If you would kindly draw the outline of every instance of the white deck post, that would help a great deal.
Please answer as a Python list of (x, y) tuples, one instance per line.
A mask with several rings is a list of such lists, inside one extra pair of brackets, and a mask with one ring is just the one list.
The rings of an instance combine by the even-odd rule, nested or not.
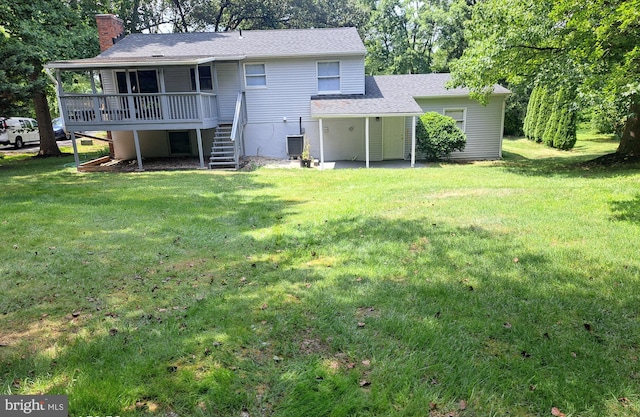
[(100, 101), (98, 95), (97, 89), (95, 84), (94, 73), (92, 69), (89, 72), (90, 83), (92, 91), (93, 96), (92, 97), (93, 107), (93, 111), (95, 115), (94, 120), (102, 122), (103, 118), (100, 106)]
[(205, 168), (204, 164), (203, 145), (202, 140), (201, 129), (196, 129), (197, 139), (198, 149), (200, 161), (200, 168), (203, 169)]
[(365, 150), (366, 168), (370, 168), (370, 118), (366, 116), (365, 121)]
[(71, 139), (74, 153), (74, 157), (76, 168), (78, 169), (80, 164), (78, 150), (76, 140), (75, 132), (71, 131), (70, 134)]
[(128, 107), (129, 119), (133, 120), (137, 119), (137, 117), (133, 96), (132, 91), (132, 87), (130, 77), (130, 73), (128, 69), (125, 72), (127, 88), (127, 99)]
[(159, 70), (160, 83), (161, 103), (161, 110), (163, 121), (169, 120), (169, 115), (170, 115), (168, 102), (168, 98), (166, 94), (166, 89), (164, 69), (162, 66)]
[(411, 168), (415, 167), (415, 160), (416, 138), (416, 116), (413, 116), (412, 119), (411, 141)]
[(137, 130), (133, 130), (134, 140), (135, 147), (138, 165), (138, 171), (144, 171), (142, 163), (142, 160), (140, 146), (139, 142), (138, 131)]
[(214, 97), (214, 101), (216, 106), (216, 116), (217, 120), (216, 122), (220, 120), (220, 111), (218, 98), (219, 90), (218, 81), (217, 70), (217, 66), (215, 62), (213, 62), (213, 85), (214, 91), (213, 91), (215, 95)]
[(324, 144), (323, 146), (324, 139), (323, 124), (323, 120), (321, 117), (319, 120), (319, 129), (320, 137), (319, 135), (320, 141), (320, 169), (323, 170), (324, 168)]

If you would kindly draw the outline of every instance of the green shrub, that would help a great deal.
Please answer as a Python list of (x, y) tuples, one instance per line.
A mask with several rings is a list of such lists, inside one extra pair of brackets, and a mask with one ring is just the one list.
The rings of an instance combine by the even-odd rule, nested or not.
[(599, 103), (592, 109), (591, 120), (592, 129), (597, 133), (602, 134), (614, 134), (620, 139), (624, 125), (624, 117), (622, 117), (619, 109), (617, 109), (615, 103), (607, 101), (603, 101)]
[(416, 146), (419, 152), (423, 153), (427, 159), (438, 160), (449, 157), (453, 151), (460, 151), (464, 150), (466, 143), (466, 136), (462, 130), (457, 127), (455, 120), (450, 117), (434, 112), (428, 112), (421, 116), (416, 125)]
[(539, 107), (540, 87), (535, 87), (532, 91), (529, 100), (524, 121), (523, 132), (528, 139), (533, 140), (533, 132), (537, 117)]
[(541, 93), (540, 98), (540, 103), (538, 111), (537, 116), (535, 127), (533, 127), (532, 139), (539, 143), (543, 141), (543, 137), (546, 126), (549, 119), (550, 119), (554, 101), (553, 94), (551, 94), (547, 88), (544, 88)]
[(553, 146), (562, 150), (569, 150), (573, 148), (576, 142), (577, 112), (572, 107), (570, 102), (565, 102), (565, 105), (561, 109), (562, 116), (559, 121), (557, 130), (553, 142)]
[(544, 132), (542, 138), (542, 142), (546, 145), (552, 147), (554, 146), (554, 140), (561, 120), (563, 116), (563, 108), (562, 106), (564, 98), (564, 94), (562, 90), (558, 90), (553, 96), (553, 105), (551, 111), (551, 115), (546, 124)]

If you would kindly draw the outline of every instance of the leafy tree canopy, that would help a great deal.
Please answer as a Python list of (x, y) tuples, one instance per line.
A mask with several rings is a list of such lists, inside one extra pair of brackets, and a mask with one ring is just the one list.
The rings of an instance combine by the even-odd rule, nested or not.
[(622, 117), (626, 117), (626, 125), (618, 152), (626, 154), (640, 154), (640, 127), (638, 122), (640, 79), (640, 0), (484, 0), (474, 7), (471, 21), (466, 25), (465, 36), (470, 45), (460, 59), (452, 65), (453, 80), (451, 85), (469, 87), (479, 99), (486, 100), (493, 84), (506, 81), (510, 83), (534, 85), (540, 83), (553, 87), (570, 87), (577, 85), (582, 100), (594, 99), (616, 103)]
[(12, 0), (0, 0), (0, 14), (3, 18), (0, 29), (0, 115), (20, 115), (30, 107), (28, 103), (32, 99), (41, 132), (41, 154), (60, 154), (53, 135), (46, 93), (51, 84), (43, 70), (43, 65), (49, 61), (59, 59), (69, 59), (94, 55), (99, 51), (94, 28), (82, 18), (77, 10), (63, 0), (34, 0), (19, 2)]

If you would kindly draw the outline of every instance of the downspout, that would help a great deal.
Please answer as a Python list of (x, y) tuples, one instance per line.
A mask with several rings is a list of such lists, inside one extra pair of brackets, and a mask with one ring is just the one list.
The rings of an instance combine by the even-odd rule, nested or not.
[(502, 110), (501, 119), (500, 132), (499, 155), (499, 159), (502, 159), (502, 148), (504, 137), (504, 128), (505, 118), (506, 102), (509, 96), (505, 96), (505, 97), (502, 104)]
[(366, 116), (365, 121), (365, 167), (368, 168), (370, 167), (370, 118)]
[(412, 116), (411, 141), (411, 168), (415, 168), (415, 161), (416, 139), (416, 116)]

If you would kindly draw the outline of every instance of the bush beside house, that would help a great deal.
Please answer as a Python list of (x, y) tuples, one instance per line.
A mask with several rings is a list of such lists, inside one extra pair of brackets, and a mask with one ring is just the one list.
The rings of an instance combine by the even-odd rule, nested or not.
[(428, 112), (421, 116), (416, 126), (416, 144), (417, 150), (430, 160), (438, 160), (448, 158), (453, 151), (463, 151), (466, 144), (466, 134), (459, 128), (458, 128), (454, 119), (435, 112)]

